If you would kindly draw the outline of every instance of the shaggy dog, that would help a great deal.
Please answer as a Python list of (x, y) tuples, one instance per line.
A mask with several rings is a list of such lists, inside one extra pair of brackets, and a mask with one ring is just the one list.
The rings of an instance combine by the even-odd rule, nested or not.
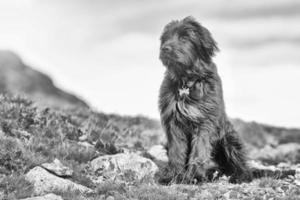
[(215, 170), (230, 177), (229, 182), (234, 183), (247, 182), (252, 180), (252, 175), (247, 166), (243, 146), (237, 134), (229, 120), (226, 114), (224, 104), (221, 80), (218, 74), (216, 66), (213, 62), (212, 58), (218, 49), (217, 45), (209, 31), (191, 17), (187, 17), (180, 21), (172, 21), (165, 27), (161, 37), (160, 58), (166, 69), (165, 76), (160, 89), (159, 104), (162, 125), (167, 136), (167, 146), (169, 161), (168, 169), (171, 175), (160, 179), (161, 184), (171, 182), (170, 177), (176, 182), (190, 182), (212, 179)]

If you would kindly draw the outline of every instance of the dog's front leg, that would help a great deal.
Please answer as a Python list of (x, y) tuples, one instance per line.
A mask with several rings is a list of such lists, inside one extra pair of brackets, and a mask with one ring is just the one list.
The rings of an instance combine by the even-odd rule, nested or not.
[(187, 178), (189, 182), (193, 182), (195, 181), (200, 182), (206, 179), (206, 175), (207, 170), (214, 168), (216, 165), (212, 159), (212, 146), (211, 141), (213, 137), (213, 134), (215, 134), (214, 130), (207, 128), (203, 128), (198, 131), (192, 136), (191, 145), (191, 151), (189, 157), (188, 163)]
[(168, 135), (168, 150), (169, 164), (171, 168), (175, 169), (176, 172), (180, 174), (180, 173), (184, 173), (186, 164), (188, 147), (188, 143), (187, 138), (182, 129), (178, 127), (175, 123), (170, 123), (170, 129)]
[(164, 169), (160, 178), (159, 177), (159, 182), (162, 184), (168, 184), (171, 182), (179, 183), (183, 182), (183, 178), (186, 171), (187, 152), (188, 150), (188, 142), (186, 136), (181, 128), (178, 127), (174, 122), (175, 121), (171, 121), (165, 128), (168, 139), (167, 148), (167, 152), (169, 160), (168, 166)]

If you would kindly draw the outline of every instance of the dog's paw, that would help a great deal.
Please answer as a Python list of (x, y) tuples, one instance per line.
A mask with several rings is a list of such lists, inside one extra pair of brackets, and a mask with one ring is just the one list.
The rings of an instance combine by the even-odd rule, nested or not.
[(205, 176), (208, 182), (209, 181), (214, 181), (218, 179), (220, 179), (218, 178), (222, 176), (222, 175), (221, 171), (216, 167), (211, 167), (213, 168), (210, 168), (206, 171), (206, 175)]
[(162, 176), (157, 179), (157, 180), (159, 184), (164, 185), (169, 185), (173, 182), (173, 178), (175, 177), (169, 176)]
[[(182, 183), (185, 178), (183, 177), (186, 176), (182, 173), (179, 173), (176, 169), (170, 166), (169, 166), (160, 170), (155, 174), (155, 178), (159, 184), (165, 185), (169, 185), (175, 183)], [(180, 171), (182, 171), (181, 169)]]
[(198, 184), (202, 182), (206, 181), (205, 170), (197, 166), (191, 165), (193, 166), (190, 166), (184, 176), (184, 183), (187, 184)]
[(251, 182), (253, 178), (250, 172), (245, 172), (243, 173), (238, 173), (234, 174), (229, 178), (229, 182), (235, 184), (240, 184), (244, 182), (249, 183), (247, 182)]
[(155, 178), (159, 184), (166, 185), (168, 185), (175, 181), (173, 181), (175, 176), (175, 172), (174, 171), (167, 168), (165, 168), (160, 170), (155, 174)]

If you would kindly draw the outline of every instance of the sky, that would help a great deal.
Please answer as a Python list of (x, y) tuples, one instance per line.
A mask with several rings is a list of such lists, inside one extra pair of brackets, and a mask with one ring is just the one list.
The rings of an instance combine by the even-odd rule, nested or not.
[(250, 1), (230, 0), (211, 0), (207, 1), (189, 0), (83, 0), (0, 0), (0, 49), (9, 49), (20, 55), (27, 64), (51, 76), (57, 86), (75, 94), (87, 101), (96, 110), (127, 115), (143, 115), (158, 119), (158, 92), (165, 69), (158, 58), (159, 50), (159, 38), (164, 26), (173, 19), (181, 19), (187, 16), (194, 16), (201, 24), (209, 29), (217, 42), (221, 51), (214, 58), (223, 82), (226, 110), (230, 117), (288, 127), (300, 127), (300, 93), (298, 89), (300, 78), (300, 2), (296, 0), (254, 0)]

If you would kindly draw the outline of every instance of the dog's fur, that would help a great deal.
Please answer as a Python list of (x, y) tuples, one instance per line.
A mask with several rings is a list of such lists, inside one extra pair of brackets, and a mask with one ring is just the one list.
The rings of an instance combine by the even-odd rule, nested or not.
[[(232, 125), (229, 121), (225, 111), (221, 81), (217, 71), (216, 65), (213, 63), (212, 58), (218, 49), (217, 45), (209, 31), (191, 17), (187, 17), (179, 21), (173, 21), (166, 26), (161, 37), (160, 58), (166, 69), (165, 77), (161, 86), (159, 100), (159, 105), (162, 125), (167, 136), (167, 147), (169, 160), (169, 164), (168, 168), (172, 173), (173, 180), (177, 182), (193, 182), (194, 180), (201, 181), (213, 178), (211, 172), (217, 170), (222, 174), (230, 176), (230, 182), (234, 183), (246, 181), (251, 181), (252, 177), (248, 169), (242, 143)], [(170, 182), (169, 178), (159, 180), (163, 183)], [(186, 91), (181, 93), (181, 89)]]

